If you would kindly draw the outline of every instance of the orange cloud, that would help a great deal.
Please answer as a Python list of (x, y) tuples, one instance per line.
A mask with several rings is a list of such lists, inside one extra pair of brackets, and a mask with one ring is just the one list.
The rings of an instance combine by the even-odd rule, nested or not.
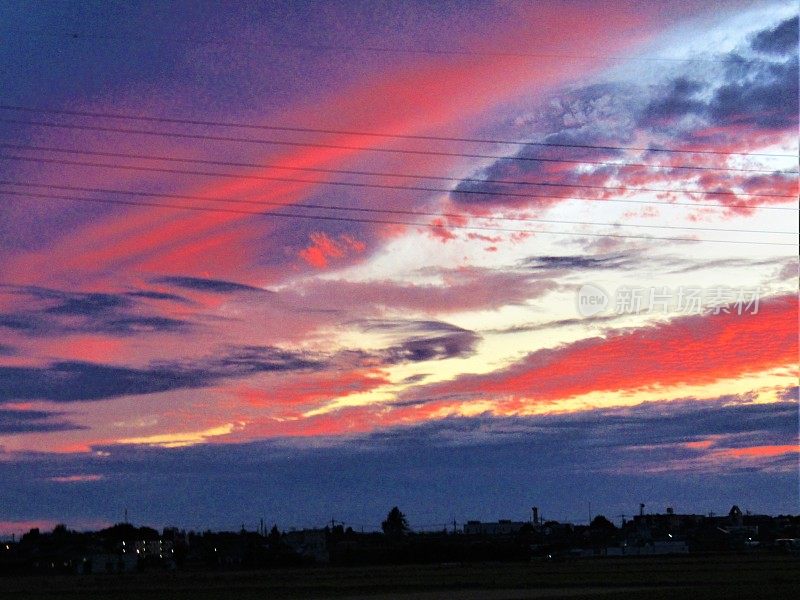
[(776, 445), (758, 446), (726, 449), (716, 452), (715, 455), (724, 458), (765, 458), (800, 453), (800, 445), (795, 444), (791, 445)]
[[(608, 55), (639, 42), (664, 26), (665, 13), (640, 6), (614, 7), (614, 20), (604, 18), (609, 7), (561, 4), (517, 8), (518, 14), (501, 28), (487, 24), (473, 39), (460, 40), (465, 47), (491, 51), (496, 39), (506, 48), (525, 48), (529, 55), (460, 54), (404, 57), (389, 71), (373, 72), (323, 98), (315, 98), (305, 106), (289, 108), (278, 120), (312, 126), (347, 128), (406, 135), (463, 130), (463, 124), (527, 95), (536, 94), (608, 64)], [(27, 283), (57, 278), (65, 272), (85, 281), (120, 269), (197, 274), (212, 264), (217, 277), (250, 269), (256, 256), (254, 240), (265, 240), (272, 227), (269, 221), (243, 215), (129, 207), (122, 212), (94, 219), (43, 250), (26, 253), (7, 264), (6, 272), (26, 274)], [(187, 185), (185, 177), (172, 177), (169, 188), (207, 197), (256, 198), (284, 204), (296, 202), (318, 187), (314, 182), (268, 182), (245, 178), (211, 178), (205, 183)], [(258, 157), (282, 166), (339, 166), (350, 160), (378, 160), (374, 153), (344, 148), (298, 148)], [(331, 145), (371, 147), (393, 145), (393, 141), (355, 134), (334, 134), (317, 139)], [(579, 61), (564, 62), (557, 55), (569, 31), (570, 53), (587, 55)], [(426, 165), (434, 171), (451, 167), (454, 157), (426, 157)], [(307, 260), (318, 267), (326, 257), (323, 250), (311, 251)], [(286, 175), (284, 171), (264, 168), (248, 174), (264, 176)], [(220, 154), (230, 150), (223, 143), (209, 148)], [(675, 9), (668, 18), (680, 18), (684, 9)], [(130, 177), (122, 175), (109, 178), (127, 182)], [(204, 207), (211, 203), (191, 202)], [(225, 238), (235, 231), (234, 240)]]
[(105, 478), (101, 475), (95, 474), (75, 474), (77, 475), (60, 476), (56, 476), (49, 478), (50, 481), (58, 483), (79, 483), (99, 481)]
[(339, 236), (338, 240), (333, 239), (323, 232), (317, 232), (310, 235), (312, 244), (300, 251), (299, 256), (309, 264), (317, 268), (323, 268), (327, 266), (330, 259), (342, 258), (351, 250), (357, 253), (361, 252), (365, 249), (366, 245), (350, 235), (343, 235)]
[(376, 370), (337, 373), (309, 373), (300, 378), (294, 377), (273, 383), (269, 382), (257, 388), (246, 386), (235, 390), (236, 396), (252, 406), (269, 409), (276, 414), (288, 414), (297, 416), (297, 410), (301, 407), (310, 408), (317, 407), (331, 400), (369, 391), (390, 383), (384, 372)]
[(586, 339), (560, 347), (537, 351), (505, 370), (482, 376), (467, 376), (423, 391), (427, 396), (467, 394), (545, 402), (600, 391), (631, 390), (649, 386), (692, 385), (706, 384), (747, 373), (755, 373), (780, 366), (797, 365), (798, 349), (797, 325), (798, 299), (794, 294), (763, 300), (758, 314), (724, 314), (681, 317), (665, 323), (612, 333), (606, 336)]

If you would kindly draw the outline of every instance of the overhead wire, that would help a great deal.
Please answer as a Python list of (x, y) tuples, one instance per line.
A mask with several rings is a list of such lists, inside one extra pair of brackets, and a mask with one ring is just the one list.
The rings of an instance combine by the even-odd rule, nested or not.
[(729, 156), (752, 156), (786, 158), (797, 158), (792, 154), (756, 153), (745, 153), (695, 149), (604, 145), (579, 144), (560, 142), (524, 141), (505, 139), (493, 139), (375, 132), (371, 131), (258, 124), (213, 120), (186, 119), (182, 118), (149, 116), (97, 111), (84, 111), (24, 106), (0, 103), (0, 110), (45, 114), (49, 114), (136, 121), (162, 123), (279, 131), (347, 135), (411, 140), (493, 144), (498, 145), (508, 145), (613, 150), (628, 150), (667, 153), (690, 154), (703, 154)]
[[(768, 230), (666, 225), (627, 223), (618, 223), (514, 217), (476, 215), (467, 213), (437, 212), (382, 208), (311, 203), (290, 203), (252, 199), (225, 198), (182, 194), (137, 191), (90, 187), (29, 183), (5, 180), (0, 180), (0, 185), (31, 188), (50, 189), (94, 193), (204, 201), (218, 203), (228, 203), (324, 210), (420, 216), (450, 219), (477, 219), (493, 221), (526, 222), (556, 224), (589, 225), (602, 226), (665, 229), (761, 234), (798, 235), (797, 232)], [(0, 192), (8, 191), (0, 189)]]
[(17, 196), (23, 198), (63, 200), (81, 202), (184, 210), (188, 211), (222, 213), (266, 217), (276, 217), (361, 223), (398, 225), (449, 230), (449, 229), (534, 234), (546, 234), (647, 240), (652, 241), (667, 241), (705, 243), (719, 243), (753, 245), (796, 247), (796, 243), (787, 243), (764, 241), (744, 240), (666, 237), (605, 233), (520, 229), (477, 226), (437, 223), (424, 223), (383, 219), (371, 219), (322, 215), (309, 215), (271, 211), (257, 212), (228, 208), (214, 208), (150, 202), (140, 202), (102, 198), (92, 198), (43, 194), (28, 192), (18, 192), (11, 190), (2, 190), (1, 193)]
[[(577, 188), (609, 191), (777, 198), (797, 198), (793, 195), (710, 190), (614, 187), (566, 183), (446, 177), (435, 175), (263, 164), (129, 153), (106, 152), (0, 142), (0, 147), (18, 150), (159, 161), (268, 169), (278, 169), (333, 174), (424, 179), (480, 184)], [(541, 198), (669, 205), (703, 206), (724, 209), (730, 208), (796, 210), (792, 207), (739, 204), (713, 204), (690, 202), (637, 201), (623, 198), (591, 198), (471, 189), (450, 189), (419, 185), (405, 186), (357, 181), (337, 181), (268, 176), (249, 173), (229, 173), (71, 160), (3, 154), (0, 159), (65, 165), (218, 177), (225, 177), (320, 185), (529, 198)], [(158, 117), (24, 107), (0, 103), (0, 109), (51, 114), (164, 123), (288, 131), (294, 132), (361, 135), (375, 137), (420, 140), (564, 147), (723, 155), (785, 157), (790, 155), (758, 153), (724, 153), (719, 151), (570, 144), (395, 134), (333, 129), (323, 129)], [(0, 122), (59, 128), (245, 143), (267, 144), (467, 157), (474, 158), (510, 159), (653, 168), (679, 168), (711, 170), (716, 167), (684, 165), (653, 165), (645, 163), (632, 163), (476, 154), (402, 148), (380, 148), (282, 140), (270, 140), (168, 131), (159, 131), (69, 123), (57, 123), (0, 118)], [(494, 220), (620, 227), (643, 227), (650, 228), (796, 235), (794, 232), (591, 222), (578, 221), (490, 217)], [(27, 184), (37, 187), (159, 197), (284, 206), (284, 204), (250, 200), (212, 198), (174, 194), (151, 194), (122, 190), (110, 190), (51, 185)], [(298, 203), (294, 207), (321, 210), (340, 210), (448, 218), (465, 218), (461, 214)], [(312, 215), (258, 213), (229, 209), (206, 209), (216, 211), (307, 218), (316, 218)], [(723, 170), (780, 174), (794, 174), (794, 172), (751, 169), (717, 168)], [(131, 202), (59, 196), (66, 200), (131, 204)], [(321, 219), (363, 222), (388, 222), (384, 220), (368, 220), (316, 215)], [(193, 210), (202, 208), (150, 203), (137, 205)], [(731, 240), (696, 240), (689, 238), (653, 238), (649, 239), (726, 242)], [(421, 226), (441, 225), (403, 222), (390, 222), (394, 224)], [(3, 181), (7, 185), (24, 186), (23, 182)], [(18, 192), (3, 189), (4, 193), (25, 196)], [(465, 228), (448, 223), (447, 228)], [(742, 241), (742, 243), (771, 243), (765, 242)], [(499, 228), (478, 228), (495, 231)]]
[[(420, 191), (472, 195), (495, 196), (525, 198), (564, 198), (564, 196), (485, 190), (440, 188), (428, 186), (415, 186), (345, 181), (315, 180), (244, 173), (229, 173), (214, 171), (203, 171), (105, 163), (5, 154), (0, 154), (0, 160), (5, 160), (74, 166), (80, 166), (149, 172), (216, 177), (250, 179), (268, 181), (307, 183), (321, 185), (379, 189)], [(546, 182), (527, 182), (527, 185), (538, 185), (544, 187), (590, 189), (624, 192), (648, 192), (721, 196), (741, 196), (766, 198), (795, 199), (794, 195), (743, 193), (715, 190), (711, 191), (655, 188), (632, 188)], [(795, 210), (789, 207), (770, 207), (773, 208)], [(742, 207), (749, 206), (743, 203)]]
[[(136, 153), (122, 153), (84, 150), (80, 149), (24, 144), (5, 141), (0, 141), (0, 147), (21, 150), (43, 151), (56, 153), (79, 154), (119, 158), (130, 158), (176, 162), (191, 162), (216, 165), (255, 168), (270, 168), (286, 170), (313, 172), (406, 178), (443, 180), (472, 181), (484, 183), (505, 183), (517, 185), (527, 185), (531, 182), (472, 178), (464, 177), (448, 177), (432, 175), (325, 168), (291, 166), (275, 164), (211, 160)], [(795, 175), (795, 172), (769, 169), (744, 169), (683, 165), (667, 165), (640, 163), (583, 160), (535, 157), (537, 162), (620, 167), (638, 167), (654, 169), (681, 169)]]
[[(535, 52), (478, 50), (459, 48), (415, 48), (366, 45), (283, 42), (272, 39), (251, 40), (239, 38), (240, 43), (262, 47), (327, 52), (334, 51), (352, 53), (360, 52), (371, 53), (487, 57), (512, 58), (556, 58), (562, 60), (593, 60), (602, 59), (618, 61), (632, 61), (682, 63), (690, 62), (709, 63), (726, 63), (724, 59), (694, 57), (690, 58), (651, 56), (633, 56), (602, 54), (584, 54)], [(5, 29), (33, 36), (60, 38), (74, 40), (113, 41), (159, 43), (207, 44), (223, 42), (220, 38), (210, 37), (173, 36), (169, 37), (150, 37), (138, 35), (101, 34), (76, 31), (46, 31), (6, 26)]]

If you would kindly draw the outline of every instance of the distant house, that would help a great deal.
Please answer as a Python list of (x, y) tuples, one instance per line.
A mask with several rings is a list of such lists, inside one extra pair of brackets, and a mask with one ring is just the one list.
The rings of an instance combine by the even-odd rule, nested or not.
[(323, 529), (307, 529), (303, 530), (286, 532), (283, 537), (285, 544), (291, 548), (293, 552), (305, 558), (313, 559), (317, 563), (327, 563), (330, 558), (327, 546), (327, 532)]
[(469, 520), (464, 526), (463, 530), (465, 534), (470, 535), (499, 536), (516, 534), (525, 526), (531, 524), (527, 522), (519, 522), (508, 520), (500, 520), (496, 522), (483, 522), (475, 520)]
[(738, 506), (734, 505), (729, 512), (726, 522), (720, 525), (721, 530), (738, 538), (750, 538), (755, 537), (759, 534), (759, 529), (758, 525), (750, 524), (745, 524), (745, 518), (750, 522), (749, 514), (746, 518)]
[(794, 554), (800, 554), (800, 538), (780, 538), (775, 540), (774, 545), (775, 548), (781, 551)]
[(659, 540), (646, 543), (641, 546), (630, 546), (625, 548), (625, 555), (658, 555), (685, 554), (689, 553), (689, 549), (688, 545), (685, 541), (677, 540)]
[(81, 570), (83, 574), (120, 573), (127, 573), (136, 571), (138, 564), (138, 560), (135, 554), (93, 553), (84, 558), (83, 566)]
[(660, 540), (631, 544), (627, 543), (617, 546), (611, 546), (601, 549), (595, 553), (595, 555), (608, 556), (642, 556), (667, 555), (688, 554), (690, 550), (688, 544), (682, 540)]
[(157, 539), (159, 540), (137, 540), (132, 545), (136, 554), (143, 558), (148, 557), (156, 558), (160, 559), (171, 558), (174, 553), (173, 542), (170, 540)]

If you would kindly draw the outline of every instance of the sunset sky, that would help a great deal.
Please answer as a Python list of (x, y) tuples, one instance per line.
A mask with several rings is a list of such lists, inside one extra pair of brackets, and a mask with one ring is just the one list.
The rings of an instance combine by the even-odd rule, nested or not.
[[(533, 504), (548, 518), (580, 521), (600, 512), (616, 521), (644, 504), (652, 511), (723, 512), (735, 504), (755, 512), (798, 513), (798, 3), (748, 0), (365, 2), (0, 2), (0, 498), (0, 536), (63, 522), (79, 530), (119, 522), (126, 508), (135, 524), (254, 529), (261, 518), (285, 528), (321, 525), (332, 518), (373, 530), (392, 505), (400, 505), (414, 529), (438, 528), (454, 519), (527, 519)], [(608, 301), (601, 311), (587, 310), (587, 294)]]

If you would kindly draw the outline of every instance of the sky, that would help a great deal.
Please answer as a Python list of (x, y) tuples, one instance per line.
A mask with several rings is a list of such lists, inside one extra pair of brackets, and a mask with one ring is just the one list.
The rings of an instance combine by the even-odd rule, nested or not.
[(778, 1), (597, 1), (328, 2), (0, 2), (0, 366), (0, 536), (63, 522), (75, 529), (103, 527), (123, 519), (156, 527), (255, 529), (261, 518), (282, 528), (321, 526), (332, 518), (365, 530), (376, 530), (389, 508), (398, 504), (418, 531), (472, 519), (529, 519), (534, 504), (546, 518), (581, 522), (598, 513), (618, 521), (645, 503), (648, 511), (725, 512), (734, 504), (758, 513), (798, 513), (798, 4)]

